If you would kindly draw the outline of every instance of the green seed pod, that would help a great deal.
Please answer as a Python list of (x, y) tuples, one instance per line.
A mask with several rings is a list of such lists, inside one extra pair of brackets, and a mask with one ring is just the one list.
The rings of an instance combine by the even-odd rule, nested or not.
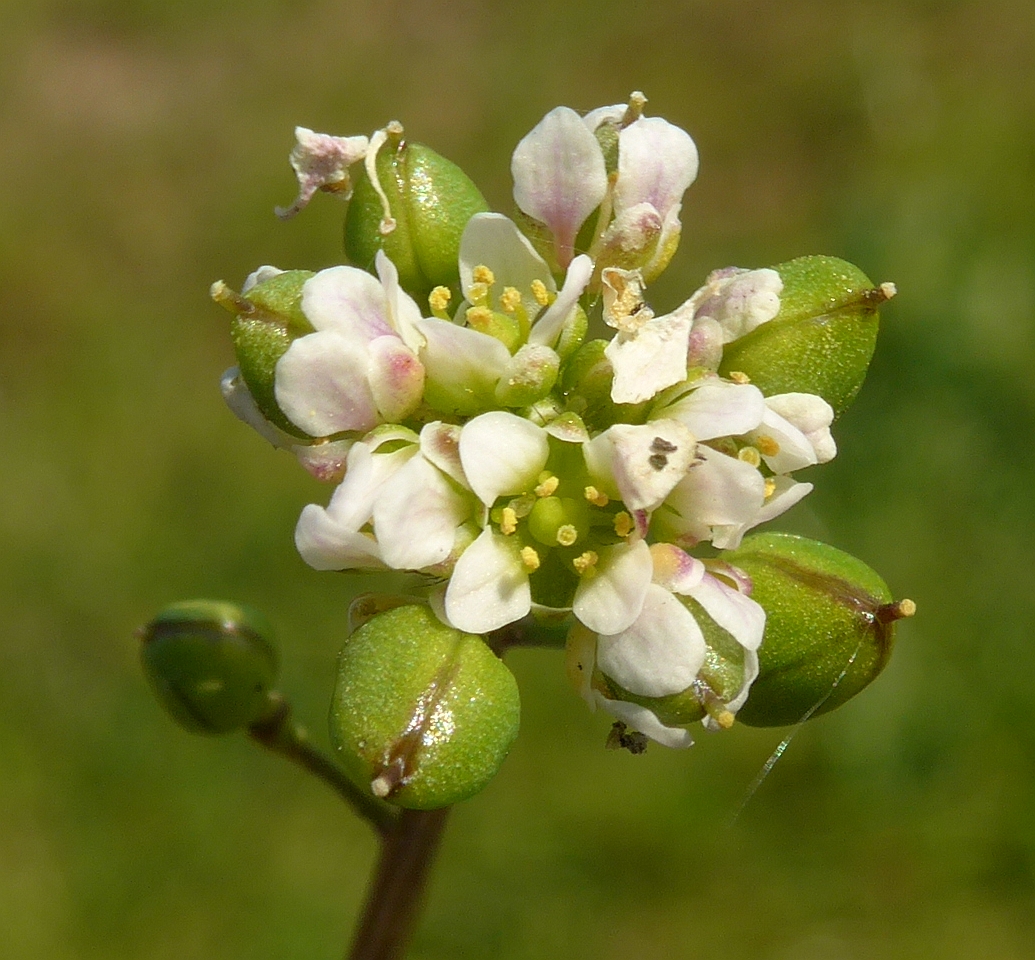
[(172, 603), (141, 631), (143, 668), (159, 701), (180, 725), (193, 732), (216, 734), (229, 733), (266, 718), (274, 707), (269, 695), (277, 673), (277, 656), (268, 639), (273, 632), (265, 616), (251, 608), (223, 601), (195, 600)]
[[(489, 209), (480, 191), (461, 169), (426, 146), (401, 140), (401, 129), (389, 127), (388, 138), (376, 155), (377, 186), (366, 176), (358, 179), (345, 219), (345, 250), (351, 261), (364, 269), (372, 269), (377, 251), (382, 248), (398, 269), (400, 286), (420, 303), (424, 303), (433, 288), (440, 285), (456, 291), (459, 285), (458, 257), (461, 234), (471, 216)], [(378, 189), (383, 191), (389, 210), (385, 211)], [(388, 229), (386, 213), (390, 214), (395, 228)]]
[(760, 672), (737, 719), (755, 726), (782, 726), (835, 709), (866, 687), (884, 669), (892, 652), (895, 622), (916, 612), (911, 600), (893, 601), (886, 583), (862, 561), (823, 543), (787, 534), (768, 533), (747, 538), (737, 550), (724, 553), (723, 558), (748, 574), (753, 582), (752, 598), (766, 610), (765, 634), (759, 654)]
[(779, 313), (744, 336), (726, 344), (719, 371), (722, 376), (743, 373), (768, 396), (792, 392), (817, 394), (833, 406), (836, 417), (845, 411), (861, 386), (875, 348), (879, 322), (878, 306), (895, 294), (892, 283), (876, 287), (858, 268), (842, 260), (826, 256), (805, 256), (774, 267), (783, 282)]
[(450, 805), (483, 789), (497, 772), (518, 732), (520, 705), (516, 680), (505, 665), (479, 637), (462, 633), (441, 623), (426, 606), (410, 604), (377, 614), (358, 627), (341, 652), (331, 711), (331, 735), (347, 773), (358, 786), (394, 804), (413, 809), (432, 809)]
[(290, 435), (302, 439), (311, 439), (285, 416), (275, 399), (275, 371), (277, 363), (295, 338), (314, 331), (301, 309), (302, 287), (313, 275), (312, 271), (294, 270), (279, 273), (260, 282), (243, 295), (238, 295), (220, 282), (212, 287), (213, 298), (235, 316), (231, 324), (231, 335), (241, 376), (260, 411), (267, 420)]

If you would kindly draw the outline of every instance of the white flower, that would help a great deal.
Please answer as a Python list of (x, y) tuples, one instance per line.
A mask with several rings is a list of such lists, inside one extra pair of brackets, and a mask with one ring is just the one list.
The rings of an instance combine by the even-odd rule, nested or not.
[(318, 189), (339, 194), (347, 198), (351, 193), (351, 184), (347, 168), (365, 157), (369, 147), (369, 139), (365, 136), (339, 137), (318, 133), (300, 126), (295, 128), (296, 145), (292, 150), (289, 159), (299, 181), (299, 194), (289, 208), (276, 208), (275, 213), (282, 219), (290, 219), (304, 208)]
[(722, 328), (724, 342), (728, 343), (743, 336), (776, 317), (780, 309), (780, 295), (784, 284), (778, 272), (770, 268), (747, 270), (736, 268), (724, 268), (709, 275), (704, 286), (697, 291), (691, 299), (695, 306), (695, 316), (713, 318)]
[(392, 262), (379, 251), (376, 262), (380, 280), (357, 268), (342, 265), (321, 271), (308, 280), (302, 288), (302, 310), (316, 332), (295, 339), (275, 367), (275, 394), (278, 405), (290, 421), (308, 434), (319, 437), (345, 432), (367, 432), (381, 422), (398, 422), (414, 411), (421, 399), (425, 374), (416, 352), (424, 341), (417, 328), (421, 313), (413, 300), (399, 289), (397, 272)]

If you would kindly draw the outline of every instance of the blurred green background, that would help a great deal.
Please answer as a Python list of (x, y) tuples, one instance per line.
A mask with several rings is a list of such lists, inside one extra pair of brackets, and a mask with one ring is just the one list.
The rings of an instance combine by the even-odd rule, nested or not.
[(644, 89), (653, 111), (690, 130), (702, 153), (702, 175), (686, 197), (682, 250), (651, 299), (671, 309), (719, 265), (763, 266), (809, 252), (840, 255), (898, 286), (865, 390), (836, 428), (840, 457), (814, 474), (817, 491), (780, 524), (857, 553), (920, 606), (884, 676), (858, 700), (804, 728), (732, 827), (729, 821), (783, 731), (736, 729), (677, 754), (654, 748), (643, 758), (603, 750), (607, 719), (591, 716), (566, 686), (558, 654), (522, 650), (512, 657), (524, 700), (523, 736), (491, 788), (454, 812), (413, 958), (770, 958), (774, 960), (1035, 957), (1035, 379), (1035, 6), (1028, 0), (630, 2), (254, 0), (8, 0), (0, 5), (0, 659), (0, 956), (14, 960), (340, 957), (359, 907), (375, 843), (325, 787), (237, 738), (210, 741), (180, 732), (158, 711), (141, 678), (132, 630), (168, 600), (210, 594), (259, 604), (280, 627), (285, 689), (320, 741), (352, 580), (306, 569), (290, 538), (301, 505), (330, 495), (236, 421), (221, 405), (217, 377), (232, 361), (225, 314), (207, 299), (213, 279), (236, 285), (260, 263), (317, 268), (340, 261), (342, 207), (325, 196), (289, 225), (271, 216), (296, 187), (286, 160), (295, 123), (339, 134), (367, 133), (391, 119), (468, 169), (497, 209), (510, 210), (509, 151), (553, 105), (590, 109)]

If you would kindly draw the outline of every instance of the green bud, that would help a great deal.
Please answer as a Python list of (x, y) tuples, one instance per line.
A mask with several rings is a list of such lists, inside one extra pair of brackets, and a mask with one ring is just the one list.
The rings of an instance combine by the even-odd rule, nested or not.
[(724, 376), (743, 372), (766, 396), (790, 392), (805, 392), (819, 395), (833, 406), (836, 417), (845, 411), (863, 383), (875, 346), (879, 322), (878, 307), (895, 293), (892, 283), (876, 287), (858, 268), (842, 260), (826, 256), (805, 256), (774, 267), (783, 282), (778, 315), (725, 346), (719, 372)]
[(562, 372), (562, 387), (569, 409), (578, 415), (594, 433), (617, 423), (644, 423), (648, 403), (635, 404), (615, 403), (611, 398), (613, 378), (613, 367), (604, 353), (609, 341), (596, 339), (582, 344), (564, 366)]
[[(403, 141), (401, 128), (396, 125), (388, 129), (388, 138), (376, 155), (377, 186), (365, 175), (356, 184), (345, 221), (345, 250), (354, 264), (372, 270), (377, 251), (381, 248), (397, 267), (402, 288), (420, 303), (424, 303), (431, 290), (440, 285), (456, 290), (459, 284), (458, 255), (461, 235), (470, 217), (489, 208), (480, 191), (460, 168), (424, 145)], [(378, 190), (382, 191), (389, 207), (387, 212)], [(395, 223), (391, 229), (386, 213)]]
[(269, 695), (277, 673), (277, 656), (268, 639), (273, 632), (266, 618), (254, 609), (225, 601), (191, 600), (169, 605), (141, 631), (143, 668), (160, 702), (180, 725), (193, 732), (213, 734), (227, 733), (265, 719), (275, 706)]
[(302, 287), (313, 275), (312, 271), (296, 270), (279, 273), (257, 284), (245, 295), (238, 295), (220, 282), (212, 286), (212, 297), (235, 316), (231, 324), (231, 335), (241, 375), (258, 408), (267, 420), (290, 435), (302, 439), (312, 439), (286, 417), (275, 399), (275, 371), (277, 363), (295, 338), (314, 331), (301, 309)]
[(747, 538), (737, 550), (724, 553), (723, 558), (748, 574), (753, 582), (752, 598), (764, 608), (767, 617), (763, 642), (759, 652), (760, 672), (737, 718), (752, 726), (773, 726), (791, 724), (838, 707), (866, 687), (888, 663), (894, 643), (894, 622), (915, 613), (915, 604), (907, 599), (895, 603), (885, 582), (863, 562), (826, 544), (789, 534), (769, 533)]
[(559, 360), (557, 354), (551, 349), (542, 345), (526, 344), (511, 358), (496, 387), (495, 398), (504, 407), (521, 407), (528, 406), (544, 398), (549, 394), (557, 379), (559, 370)]
[(450, 805), (483, 789), (498, 770), (518, 732), (520, 707), (517, 683), (507, 667), (479, 637), (462, 633), (441, 623), (427, 606), (410, 604), (377, 614), (358, 627), (341, 652), (331, 712), (331, 735), (349, 777), (363, 789), (400, 806), (416, 809), (432, 809)]

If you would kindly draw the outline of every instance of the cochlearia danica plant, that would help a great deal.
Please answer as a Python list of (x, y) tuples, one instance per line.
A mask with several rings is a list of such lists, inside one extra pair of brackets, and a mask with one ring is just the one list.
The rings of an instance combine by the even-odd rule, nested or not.
[(236, 417), (326, 485), (327, 496), (301, 509), (294, 535), (299, 555), (314, 571), (394, 572), (405, 593), (361, 595), (351, 603), (330, 711), (333, 759), (316, 751), (275, 686), (278, 663), (261, 613), (230, 602), (195, 600), (171, 604), (141, 631), (144, 668), (159, 699), (182, 726), (211, 735), (239, 730), (327, 781), (380, 833), (381, 857), (350, 956), (355, 960), (401, 956), (414, 924), (419, 895), (450, 807), (485, 788), (503, 762), (520, 728), (519, 690), (505, 657), (516, 646), (563, 650), (543, 668), (566, 671), (576, 694), (611, 721), (606, 745), (634, 751), (687, 748), (698, 730), (793, 724), (837, 707), (868, 685), (889, 661), (896, 621), (913, 613), (865, 563), (823, 542), (757, 529), (803, 500), (814, 487), (795, 475), (836, 456), (832, 427), (859, 390), (874, 350), (880, 308), (896, 291), (833, 256), (806, 256), (765, 268), (721, 267), (668, 313), (650, 305), (649, 286), (667, 267), (680, 241), (682, 199), (698, 174), (698, 150), (686, 131), (645, 111), (646, 98), (635, 92), (626, 103), (592, 110), (552, 109), (517, 145), (511, 158), (514, 206), (509, 215), (492, 211), (465, 172), (426, 146), (409, 141), (396, 121), (368, 136), (335, 137), (299, 127), (289, 159), (298, 179), (297, 199), (277, 215), (293, 218), (320, 192), (345, 199), (344, 264), (315, 271), (261, 266), (238, 285), (216, 282), (211, 297), (227, 311), (236, 363), (222, 379), (222, 395)]

